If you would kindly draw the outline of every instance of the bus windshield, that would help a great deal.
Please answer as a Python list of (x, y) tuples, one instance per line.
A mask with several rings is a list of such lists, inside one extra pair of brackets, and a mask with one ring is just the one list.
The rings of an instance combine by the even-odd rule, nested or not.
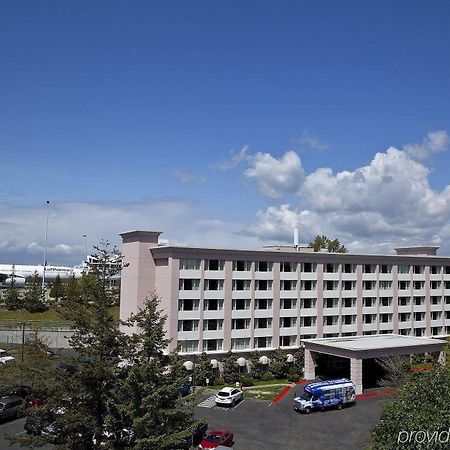
[(310, 393), (305, 391), (305, 392), (302, 393), (300, 397), (301, 398), (304, 400), (308, 401), (311, 400), (312, 396)]

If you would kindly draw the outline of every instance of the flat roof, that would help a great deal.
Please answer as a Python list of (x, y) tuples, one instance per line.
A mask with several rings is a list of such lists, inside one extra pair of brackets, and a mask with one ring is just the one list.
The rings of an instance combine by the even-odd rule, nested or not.
[(422, 337), (407, 336), (395, 334), (381, 334), (379, 335), (355, 336), (332, 338), (327, 338), (309, 339), (304, 341), (306, 349), (338, 356), (356, 357), (369, 358), (381, 356), (421, 353), (436, 351), (440, 351), (447, 342), (447, 340)]

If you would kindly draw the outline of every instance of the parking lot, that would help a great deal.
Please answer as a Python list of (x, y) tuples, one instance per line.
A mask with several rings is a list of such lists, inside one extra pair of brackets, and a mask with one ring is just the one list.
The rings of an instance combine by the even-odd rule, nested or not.
[[(327, 448), (340, 449), (363, 449), (367, 443), (370, 427), (377, 422), (381, 409), (382, 402), (386, 401), (386, 397), (377, 397), (358, 400), (356, 406), (345, 408), (341, 410), (330, 410), (323, 412), (314, 412), (309, 415), (301, 414), (294, 411), (292, 407), (293, 397), (302, 391), (302, 386), (292, 389), (278, 404), (271, 404), (264, 401), (245, 399), (231, 408), (216, 406), (211, 391), (200, 399), (199, 404), (195, 409), (196, 417), (206, 419), (210, 428), (229, 428), (234, 434), (234, 450), (268, 450), (321, 449)], [(9, 447), (9, 443), (3, 437), (4, 433), (18, 434), (24, 432), (23, 428), (24, 418), (0, 423), (0, 449), (8, 448), (15, 450), (21, 448), (17, 446)], [(53, 447), (49, 445), (41, 448), (49, 449)]]

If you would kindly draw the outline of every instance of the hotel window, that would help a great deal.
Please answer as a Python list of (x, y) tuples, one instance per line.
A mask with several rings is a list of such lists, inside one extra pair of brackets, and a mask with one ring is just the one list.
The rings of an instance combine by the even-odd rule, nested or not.
[(323, 284), (324, 288), (324, 290), (335, 290), (339, 289), (339, 281), (324, 280)]
[(399, 265), (398, 268), (398, 273), (403, 274), (409, 274), (410, 272), (410, 266), (408, 265)]
[(442, 313), (439, 311), (432, 311), (431, 314), (431, 320), (440, 320), (442, 316)]
[(188, 353), (197, 352), (198, 350), (198, 340), (181, 340), (183, 341), (178, 341), (178, 344), (180, 348), (180, 353)]
[(414, 305), (419, 306), (421, 306), (425, 304), (425, 297), (423, 296), (416, 296), (412, 298), (414, 299)]
[(213, 331), (222, 330), (223, 328), (223, 319), (205, 319), (203, 323), (204, 323), (204, 325), (203, 329), (207, 331)]
[(232, 290), (242, 291), (245, 290), (250, 290), (251, 288), (251, 280), (232, 280)]
[(384, 307), (388, 307), (392, 306), (392, 297), (380, 297), (380, 305)]
[(333, 315), (335, 316), (324, 316), (323, 321), (324, 326), (330, 326), (337, 325), (339, 320), (339, 316)]
[(179, 282), (179, 290), (199, 290), (200, 284), (200, 280), (198, 279), (180, 279)]
[(376, 283), (377, 282), (373, 281), (364, 280), (363, 283), (363, 290), (374, 290), (376, 287)]
[(444, 297), (445, 301), (445, 304), (448, 305), (450, 304), (450, 296), (446, 296)]
[(288, 328), (295, 327), (297, 319), (294, 317), (281, 317), (280, 320), (280, 328)]
[(323, 300), (325, 309), (326, 308), (337, 308), (339, 305), (339, 298), (324, 298)]
[(283, 272), (296, 272), (297, 268), (297, 263), (291, 262), (281, 262), (280, 265), (280, 271)]
[(392, 265), (388, 265), (384, 264), (380, 266), (380, 272), (386, 274), (393, 272), (392, 271)]
[(339, 334), (337, 333), (324, 333), (323, 336), (325, 338), (334, 338), (339, 336)]
[(400, 313), (399, 316), (399, 321), (402, 322), (406, 322), (410, 321), (411, 317), (411, 314), (409, 313)]
[(233, 271), (250, 271), (251, 269), (251, 265), (252, 265), (251, 261), (247, 261), (237, 260), (238, 261), (233, 261)]
[(306, 317), (301, 317), (300, 322), (300, 326), (302, 327), (306, 327), (315, 326), (316, 324), (316, 319), (315, 315), (314, 317), (304, 316)]
[(339, 264), (333, 263), (326, 263), (328, 264), (324, 264), (324, 273), (337, 273), (339, 270)]
[(208, 279), (204, 280), (204, 289), (212, 291), (223, 290), (224, 282), (224, 280), (211, 279)]
[(254, 325), (255, 329), (262, 329), (271, 328), (272, 326), (272, 318), (258, 318), (254, 319)]
[(301, 264), (301, 271), (307, 273), (316, 272), (316, 270), (317, 264), (315, 263), (306, 262)]
[(410, 282), (408, 281), (398, 281), (398, 289), (401, 290), (408, 290), (410, 287)]
[(294, 309), (296, 308), (297, 300), (292, 298), (282, 298), (284, 299), (280, 299), (280, 309)]
[(383, 313), (385, 314), (380, 314), (380, 322), (383, 323), (387, 323), (392, 322), (392, 317), (393, 315), (389, 313)]
[(205, 270), (216, 271), (225, 269), (224, 268), (224, 262), (225, 261), (221, 260), (214, 259), (208, 260), (209, 259), (205, 260)]
[(251, 300), (249, 299), (233, 299), (232, 302), (232, 309), (235, 310), (246, 310), (250, 309)]
[(270, 348), (272, 344), (272, 338), (270, 337), (256, 337), (254, 340), (255, 348)]
[(364, 297), (363, 299), (365, 308), (366, 307), (375, 307), (376, 305), (376, 297)]
[(414, 320), (417, 321), (421, 321), (425, 320), (425, 312), (415, 312), (414, 315)]
[(402, 296), (403, 297), (398, 297), (398, 302), (399, 306), (409, 306), (410, 304), (410, 297), (406, 297)]
[(446, 274), (450, 274), (450, 266), (445, 266), (444, 273)]
[(445, 281), (444, 283), (444, 287), (446, 290), (450, 289), (450, 281)]
[(280, 336), (279, 341), (280, 348), (281, 347), (292, 347), (296, 345), (296, 336), (292, 335), (293, 336)]
[(424, 335), (425, 331), (425, 329), (423, 328), (416, 328), (414, 331), (414, 333), (416, 337), (420, 337)]
[(343, 337), (348, 336), (356, 336), (357, 334), (357, 332), (346, 332), (342, 333), (342, 335)]
[(372, 264), (364, 264), (363, 267), (363, 273), (375, 273), (376, 271), (376, 265)]
[(342, 318), (342, 323), (345, 325), (352, 325), (356, 323), (356, 315), (343, 315)]
[(255, 299), (255, 310), (268, 310), (272, 309), (272, 299)]
[(317, 299), (313, 298), (305, 298), (300, 300), (301, 303), (300, 304), (302, 309), (307, 309), (316, 308), (316, 305)]
[(346, 273), (355, 273), (356, 271), (356, 264), (344, 264), (343, 267), (343, 272)]
[(198, 329), (199, 320), (179, 320), (178, 323), (178, 331), (197, 331)]
[(212, 311), (223, 310), (223, 306), (224, 300), (222, 299), (204, 299), (204, 310), (207, 311)]
[(198, 299), (179, 299), (178, 308), (179, 311), (195, 311), (199, 310), (199, 306), (200, 300)]
[(249, 349), (250, 347), (250, 339), (248, 338), (233, 338), (231, 339), (232, 349), (235, 350), (240, 350)]
[(381, 290), (388, 290), (392, 289), (392, 281), (380, 281), (379, 284)]
[(413, 284), (413, 289), (417, 290), (421, 290), (424, 289), (425, 285), (425, 282), (423, 281), (414, 281)]
[(413, 273), (416, 274), (423, 274), (424, 272), (424, 266), (416, 265), (414, 266), (413, 267)]
[(345, 308), (351, 308), (356, 306), (356, 298), (343, 298), (342, 301), (342, 307)]
[(434, 281), (434, 280), (430, 282), (430, 288), (433, 289), (440, 289), (441, 287), (441, 282), (439, 281)]
[(272, 290), (272, 286), (273, 282), (272, 280), (256, 280), (255, 283), (255, 289), (259, 291), (265, 291)]
[(400, 329), (399, 332), (400, 335), (409, 335), (411, 334), (411, 330), (407, 328), (403, 328), (405, 329)]
[(300, 337), (300, 341), (303, 341), (304, 340), (316, 338), (318, 336), (315, 334), (301, 334)]
[(281, 280), (280, 283), (280, 289), (283, 290), (296, 290), (297, 285), (297, 281), (295, 280)]
[(445, 319), (448, 320), (450, 319), (450, 311), (446, 311), (445, 314)]
[(441, 304), (441, 300), (442, 300), (441, 296), (431, 296), (430, 299), (431, 304), (435, 305), (439, 305)]
[(364, 314), (363, 316), (363, 320), (365, 324), (371, 324), (376, 322), (376, 314)]
[(343, 290), (356, 290), (356, 281), (352, 281), (344, 280), (346, 281), (342, 281), (342, 286)]
[(200, 262), (202, 262), (198, 259), (181, 259), (180, 262), (180, 269), (183, 270), (199, 270), (200, 268)]
[(232, 319), (232, 329), (235, 330), (249, 329), (250, 327), (250, 319), (244, 319), (240, 318), (242, 319)]
[(317, 281), (315, 280), (302, 280), (300, 284), (300, 289), (303, 290), (307, 291), (310, 290), (315, 290), (316, 288)]
[(430, 266), (430, 273), (433, 274), (441, 274), (442, 268), (442, 266)]
[(203, 340), (203, 351), (207, 352), (210, 351), (221, 351), (223, 348), (223, 340), (221, 339), (206, 339), (208, 340)]
[(437, 336), (437, 335), (441, 334), (442, 327), (432, 327), (431, 330), (433, 336)]
[(273, 264), (272, 262), (262, 261), (257, 261), (255, 264), (255, 270), (258, 272), (268, 272), (272, 271)]

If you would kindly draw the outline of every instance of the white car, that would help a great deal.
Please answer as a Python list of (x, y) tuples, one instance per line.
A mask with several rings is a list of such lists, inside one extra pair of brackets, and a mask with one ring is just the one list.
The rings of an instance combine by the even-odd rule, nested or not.
[(0, 350), (0, 364), (15, 362), (15, 358), (10, 355), (10, 353), (5, 350), (1, 349)]
[(243, 391), (237, 388), (227, 387), (223, 387), (218, 393), (215, 397), (215, 401), (216, 405), (223, 406), (234, 406), (238, 402), (243, 399)]

